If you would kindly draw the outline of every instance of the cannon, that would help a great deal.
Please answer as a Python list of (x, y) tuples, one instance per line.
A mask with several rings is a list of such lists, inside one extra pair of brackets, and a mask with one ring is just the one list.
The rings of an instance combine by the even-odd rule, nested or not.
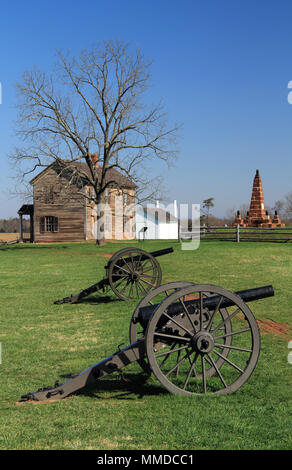
[(95, 385), (98, 380), (107, 375), (119, 371), (130, 363), (137, 362), (147, 374), (153, 374), (163, 387), (171, 393), (186, 395), (222, 395), (234, 393), (248, 380), (256, 366), (260, 351), (260, 336), (257, 322), (247, 303), (253, 301), (273, 296), (274, 290), (272, 285), (235, 292), (210, 284), (197, 284), (182, 282), (173, 282), (160, 286), (148, 293), (138, 304), (133, 313), (129, 327), (130, 344), (78, 374), (71, 377), (63, 383), (56, 382), (54, 386), (47, 387), (22, 395), (21, 400), (48, 401), (62, 399), (89, 385)]
[(106, 277), (90, 286), (73, 295), (55, 301), (54, 304), (71, 303), (77, 303), (84, 298), (93, 293), (100, 290), (104, 292), (109, 286), (119, 299), (126, 301), (143, 297), (150, 291), (161, 284), (162, 277), (161, 268), (156, 258), (163, 255), (173, 252), (173, 247), (163, 249), (151, 252), (150, 253), (138, 248), (125, 248), (115, 253), (110, 259), (105, 267), (106, 271)]

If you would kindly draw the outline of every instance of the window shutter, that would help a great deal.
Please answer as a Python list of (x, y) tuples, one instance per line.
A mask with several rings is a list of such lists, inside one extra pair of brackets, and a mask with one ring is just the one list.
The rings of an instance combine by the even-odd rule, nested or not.
[(58, 232), (58, 217), (53, 217), (53, 230), (54, 232)]
[(43, 233), (45, 230), (45, 217), (40, 217), (40, 233)]

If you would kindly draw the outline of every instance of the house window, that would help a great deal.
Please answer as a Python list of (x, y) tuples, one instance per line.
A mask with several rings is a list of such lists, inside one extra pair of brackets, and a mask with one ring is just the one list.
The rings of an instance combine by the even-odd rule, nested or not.
[(58, 218), (54, 216), (45, 216), (40, 218), (40, 231), (41, 233), (48, 232), (58, 232)]
[(168, 212), (166, 212), (166, 224), (169, 224), (170, 222), (170, 213)]

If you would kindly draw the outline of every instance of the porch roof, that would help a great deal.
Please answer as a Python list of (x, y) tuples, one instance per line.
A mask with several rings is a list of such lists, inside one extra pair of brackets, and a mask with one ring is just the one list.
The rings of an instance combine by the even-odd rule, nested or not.
[(18, 214), (21, 215), (32, 215), (34, 210), (34, 205), (32, 204), (23, 204), (19, 210), (18, 209)]

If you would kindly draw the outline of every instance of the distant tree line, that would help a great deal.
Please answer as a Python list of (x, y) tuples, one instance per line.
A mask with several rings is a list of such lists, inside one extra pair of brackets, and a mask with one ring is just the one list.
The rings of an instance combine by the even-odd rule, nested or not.
[[(18, 233), (19, 231), (20, 225), (19, 218), (14, 218), (10, 217), (9, 219), (0, 219), (0, 233)], [(23, 228), (24, 232), (29, 232), (30, 228), (30, 224), (28, 219), (23, 219)]]

